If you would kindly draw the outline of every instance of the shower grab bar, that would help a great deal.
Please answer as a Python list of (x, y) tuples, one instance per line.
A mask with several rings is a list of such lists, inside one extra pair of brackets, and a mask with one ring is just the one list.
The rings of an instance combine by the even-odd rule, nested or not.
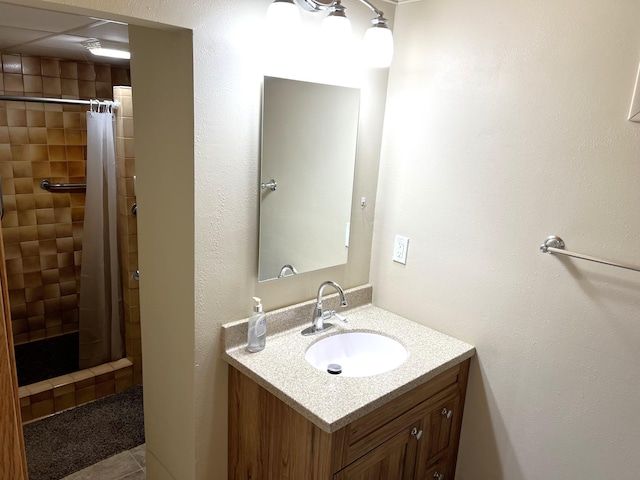
[(559, 236), (549, 236), (540, 247), (541, 252), (546, 253), (569, 256), (570, 257), (581, 259), (593, 262), (635, 271), (640, 272), (640, 267), (611, 261), (595, 257), (577, 253), (565, 250), (565, 243)]
[(40, 184), (41, 188), (52, 193), (79, 192), (86, 192), (86, 183), (59, 183), (53, 184), (47, 179), (43, 179)]

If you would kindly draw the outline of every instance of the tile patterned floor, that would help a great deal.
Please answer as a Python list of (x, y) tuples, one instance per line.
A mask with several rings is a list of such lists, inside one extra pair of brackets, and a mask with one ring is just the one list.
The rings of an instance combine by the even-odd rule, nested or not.
[(62, 480), (146, 480), (146, 451), (145, 443), (130, 450), (122, 452), (84, 469), (80, 471), (63, 478)]

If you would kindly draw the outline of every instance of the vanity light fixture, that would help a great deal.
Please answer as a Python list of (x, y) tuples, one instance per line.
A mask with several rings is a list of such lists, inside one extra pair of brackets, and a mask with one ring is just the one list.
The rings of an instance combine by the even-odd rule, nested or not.
[[(290, 7), (296, 5), (306, 11), (314, 13), (323, 12), (330, 12), (323, 22), (322, 30), (333, 32), (338, 36), (343, 37), (351, 33), (351, 26), (346, 14), (346, 8), (342, 5), (341, 0), (274, 0), (270, 6), (267, 15), (268, 22), (272, 24), (278, 23), (283, 25), (286, 21), (285, 16), (294, 17)], [(363, 44), (365, 59), (370, 66), (381, 68), (388, 68), (392, 62), (394, 46), (392, 33), (388, 26), (388, 21), (384, 16), (383, 12), (379, 10), (367, 0), (359, 0), (376, 15), (372, 21), (372, 25), (365, 33)]]
[(267, 13), (267, 24), (275, 31), (282, 29), (288, 30), (299, 26), (301, 22), (300, 12), (292, 0), (274, 0), (269, 6)]
[(130, 59), (130, 52), (123, 50), (111, 48), (104, 48), (99, 40), (95, 39), (91, 39), (86, 41), (81, 44), (90, 51), (94, 55), (115, 58)]

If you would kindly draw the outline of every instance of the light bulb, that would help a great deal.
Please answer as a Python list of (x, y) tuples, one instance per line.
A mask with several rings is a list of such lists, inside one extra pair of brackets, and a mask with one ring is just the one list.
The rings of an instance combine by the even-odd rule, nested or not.
[(388, 68), (391, 64), (393, 58), (394, 48), (393, 35), (390, 29), (386, 27), (384, 23), (377, 23), (374, 19), (374, 25), (366, 30), (364, 38), (363, 45), (365, 61), (370, 66), (378, 68)]
[(301, 21), (300, 13), (298, 7), (294, 4), (292, 0), (276, 0), (269, 5), (266, 17), (267, 24), (269, 28), (276, 32), (289, 31), (295, 30), (300, 25)]

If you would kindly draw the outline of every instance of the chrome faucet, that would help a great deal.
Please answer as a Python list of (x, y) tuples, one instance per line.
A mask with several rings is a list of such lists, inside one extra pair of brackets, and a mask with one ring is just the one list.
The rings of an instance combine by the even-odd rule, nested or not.
[(316, 307), (315, 307), (311, 326), (302, 331), (302, 335), (308, 336), (323, 332), (333, 327), (333, 324), (324, 321), (334, 317), (347, 324), (347, 319), (341, 316), (332, 310), (327, 311), (323, 311), (322, 300), (324, 289), (325, 287), (330, 286), (334, 287), (340, 296), (341, 306), (344, 307), (348, 306), (343, 289), (336, 283), (332, 281), (325, 281), (320, 286), (318, 290)]

